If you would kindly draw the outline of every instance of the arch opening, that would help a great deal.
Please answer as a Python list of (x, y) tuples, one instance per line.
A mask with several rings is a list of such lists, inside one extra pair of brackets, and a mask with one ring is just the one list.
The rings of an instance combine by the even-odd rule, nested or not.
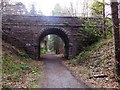
[[(40, 35), (39, 40), (39, 52), (38, 50), (39, 54), (38, 53), (40, 59), (41, 52), (40, 54), (41, 50), (41, 44), (45, 37), (49, 35), (55, 35), (59, 37), (60, 39), (61, 37), (61, 39), (64, 43), (64, 58), (68, 58), (69, 55), (68, 51), (69, 53), (69, 41), (68, 37), (66, 33), (60, 29), (56, 28), (47, 28), (49, 29), (45, 29)], [(56, 54), (57, 54), (57, 53), (56, 52)]]

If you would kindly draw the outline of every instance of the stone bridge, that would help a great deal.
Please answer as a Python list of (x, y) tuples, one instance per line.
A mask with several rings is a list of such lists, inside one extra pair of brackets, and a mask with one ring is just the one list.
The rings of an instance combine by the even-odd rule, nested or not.
[[(41, 58), (40, 57), (40, 45), (41, 41), (45, 36), (50, 34), (54, 34), (60, 37), (64, 41), (65, 45), (65, 57), (67, 57), (69, 59), (73, 58), (76, 55), (80, 52), (82, 41), (81, 43), (79, 42), (80, 40), (78, 37), (83, 37), (79, 35), (77, 35), (78, 29), (82, 27), (82, 25), (83, 21), (76, 17), (67, 17), (49, 16), (28, 16), (10, 15), (4, 15), (2, 18), (3, 22), (2, 20), (2, 34), (3, 40), (4, 40), (19, 48), (24, 49), (28, 54), (33, 56), (37, 59)], [(79, 41), (77, 40), (79, 39)]]

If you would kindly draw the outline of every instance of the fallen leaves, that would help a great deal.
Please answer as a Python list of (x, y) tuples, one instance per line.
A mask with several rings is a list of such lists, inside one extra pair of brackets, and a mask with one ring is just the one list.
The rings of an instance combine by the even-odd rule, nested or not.
[(99, 88), (118, 88), (118, 83), (116, 82), (114, 69), (115, 69), (114, 51), (114, 49), (113, 40), (110, 39), (110, 40), (105, 41), (102, 46), (101, 46), (95, 50), (89, 51), (91, 52), (90, 57), (89, 55), (86, 61), (86, 58), (81, 60), (84, 60), (84, 63), (79, 64), (75, 64), (74, 62), (74, 64), (70, 61), (63, 61), (63, 63), (77, 78), (81, 79), (85, 82), (90, 84), (92, 87)]

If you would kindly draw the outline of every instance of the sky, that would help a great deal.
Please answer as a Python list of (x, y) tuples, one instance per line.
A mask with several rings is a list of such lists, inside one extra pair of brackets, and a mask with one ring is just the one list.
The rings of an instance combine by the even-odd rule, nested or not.
[(29, 10), (32, 4), (35, 4), (37, 10), (41, 10), (44, 15), (50, 15), (55, 5), (55, 4), (59, 3), (60, 5), (64, 7), (65, 6), (67, 6), (71, 3), (69, 2), (73, 2), (75, 5), (75, 3), (78, 4), (78, 2), (79, 1), (79, 3), (82, 3), (84, 0), (12, 0), (14, 3), (14, 1), (23, 2), (26, 6), (28, 10)]
[[(41, 10), (43, 14), (48, 16), (52, 14), (51, 13), (56, 3), (58, 3), (63, 7), (67, 7), (71, 4), (69, 3), (72, 2), (74, 7), (76, 7), (78, 9), (78, 13), (82, 13), (82, 8), (83, 10), (82, 6), (83, 8), (83, 3), (85, 0), (12, 0), (12, 2), (17, 2), (15, 1), (20, 2), (21, 2), (26, 5), (26, 7), (28, 10), (29, 11), (31, 7), (32, 4), (34, 4), (37, 10)], [(91, 4), (93, 0), (87, 0), (85, 1), (88, 1), (89, 4)], [(107, 8), (106, 11), (107, 12), (111, 11), (110, 10), (109, 7), (105, 7)], [(109, 2), (109, 0), (104, 0), (107, 2)], [(103, 0), (98, 0), (101, 1)]]

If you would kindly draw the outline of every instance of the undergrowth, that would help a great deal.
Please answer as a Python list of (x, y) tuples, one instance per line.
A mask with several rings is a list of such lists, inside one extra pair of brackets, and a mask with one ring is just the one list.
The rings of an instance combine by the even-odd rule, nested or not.
[[(7, 88), (14, 87), (14, 83), (16, 83), (16, 84), (23, 81), (21, 80), (24, 80), (25, 76), (27, 79), (27, 76), (31, 76), (31, 81), (26, 81), (24, 82), (29, 82), (26, 87), (30, 87), (28, 86), (32, 84), (31, 83), (37, 82), (42, 79), (42, 66), (40, 65), (38, 66), (37, 64), (33, 65), (32, 66), (31, 62), (36, 62), (32, 60), (34, 59), (32, 59), (26, 54), (25, 53), (21, 55), (12, 54), (7, 52), (5, 52), (2, 57), (3, 64), (2, 65), (2, 70), (3, 74), (2, 79), (3, 77), (3, 83), (2, 87), (5, 88)], [(40, 78), (36, 78), (36, 76), (35, 76), (38, 72), (39, 73), (38, 76)], [(34, 86), (35, 87), (40, 87), (38, 86)], [(33, 86), (29, 86), (32, 88)], [(22, 85), (19, 86), (22, 87)], [(12, 83), (13, 81), (13, 85)], [(36, 85), (38, 85), (37, 83)]]
[(47, 51), (43, 48), (41, 48), (40, 53), (43, 54), (47, 54)]
[(12, 54), (6, 53), (4, 53), (2, 57), (3, 65), (2, 64), (3, 73), (10, 74), (12, 74), (20, 71), (21, 70), (32, 70), (32, 72), (36, 72), (38, 70), (37, 67), (32, 67), (28, 65), (28, 61), (29, 62), (32, 60), (28, 55), (24, 53), (23, 55), (22, 53), (22, 56)]
[(97, 50), (103, 46), (104, 45), (105, 45), (108, 40), (109, 39), (102, 39), (97, 42), (87, 47), (85, 47), (87, 48), (78, 55), (70, 61), (71, 63), (76, 64), (81, 64), (81, 65), (86, 63), (86, 61), (90, 59), (92, 54)]

